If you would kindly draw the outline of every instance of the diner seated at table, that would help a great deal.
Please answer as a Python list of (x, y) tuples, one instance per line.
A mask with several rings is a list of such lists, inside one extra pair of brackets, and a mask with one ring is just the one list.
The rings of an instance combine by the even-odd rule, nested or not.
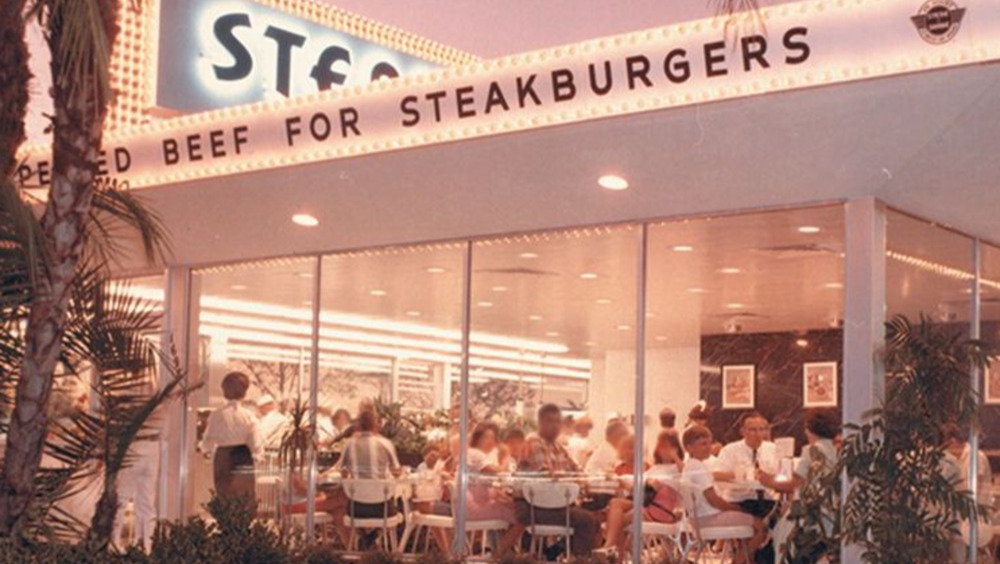
[(754, 518), (749, 514), (744, 512), (741, 507), (723, 498), (717, 489), (714, 474), (705, 463), (711, 454), (713, 437), (709, 429), (700, 425), (695, 425), (685, 430), (682, 439), (683, 446), (688, 455), (683, 465), (682, 480), (694, 487), (698, 491), (695, 503), (695, 509), (698, 525), (704, 527), (753, 526)]
[[(711, 429), (710, 420), (713, 413), (712, 409), (705, 400), (701, 400), (694, 405), (688, 413), (688, 419), (684, 429), (690, 428), (695, 425), (701, 425), (707, 428)], [(713, 468), (717, 461), (717, 457), (724, 445), (717, 441), (713, 441), (711, 456), (708, 462), (709, 466)]]
[(595, 447), (590, 437), (590, 434), (594, 426), (591, 417), (584, 415), (575, 420), (573, 426), (573, 432), (569, 437), (567, 447), (571, 456), (578, 466), (584, 467)]
[[(677, 488), (683, 465), (684, 456), (678, 433), (672, 429), (664, 429), (658, 434), (654, 450), (654, 465), (647, 470), (644, 476), (645, 484), (645, 492), (642, 512), (643, 520), (662, 523), (673, 523), (679, 521), (682, 505), (680, 495)], [(605, 524), (606, 530), (604, 548), (616, 550), (618, 555), (626, 554), (626, 531), (632, 520), (633, 500), (626, 498), (615, 498), (610, 503)]]
[[(553, 404), (545, 404), (538, 411), (538, 431), (526, 439), (520, 466), (521, 472), (555, 476), (561, 473), (579, 473), (579, 467), (572, 459), (566, 449), (559, 441), (562, 425), (561, 409)], [(584, 556), (590, 554), (598, 540), (599, 521), (592, 512), (577, 506), (569, 508), (570, 525), (574, 530), (571, 540), (570, 552), (575, 556)], [(561, 509), (544, 509), (536, 508), (534, 514), (537, 523), (544, 524), (561, 525), (565, 523), (566, 513)], [(520, 497), (514, 502), (519, 522), (525, 526), (531, 523), (531, 509), (527, 501)]]
[[(794, 468), (791, 476), (779, 476), (763, 470), (757, 470), (757, 479), (763, 485), (777, 492), (789, 494), (796, 492), (810, 484), (827, 476), (836, 466), (837, 451), (834, 441), (840, 432), (841, 426), (839, 413), (834, 409), (822, 409), (806, 412), (805, 417), (805, 434), (808, 442)], [(785, 550), (784, 545), (794, 528), (794, 522), (785, 515), (778, 521), (772, 533), (773, 543), (775, 549), (774, 562), (778, 564), (782, 561)], [(820, 545), (813, 547), (814, 554), (793, 554), (793, 561), (815, 561), (815, 555), (824, 553), (827, 547)], [(828, 532), (833, 530), (833, 515), (826, 515), (826, 527)]]
[(501, 537), (494, 556), (503, 556), (510, 552), (523, 535), (525, 529), (516, 514), (513, 498), (495, 487), (494, 480), (489, 476), (494, 476), (502, 471), (502, 466), (492, 462), (488, 453), (496, 450), (498, 429), (494, 423), (480, 423), (472, 433), (470, 441), (470, 447), (467, 452), (467, 463), (470, 476), (466, 499), (466, 516), (469, 521), (485, 521), (494, 520), (506, 522), (510, 525)]
[(519, 467), (522, 457), (525, 440), (525, 434), (520, 428), (511, 428), (504, 433), (503, 442), (507, 455), (504, 468), (504, 472), (516, 472)]
[[(756, 411), (743, 416), (740, 426), (741, 440), (728, 444), (721, 450), (715, 470), (715, 478), (723, 482), (744, 482), (755, 479), (757, 469), (772, 473), (777, 472), (779, 464), (776, 444), (765, 440), (769, 433), (769, 423), (765, 417)], [(755, 518), (755, 535), (749, 544), (750, 552), (773, 550), (766, 547), (768, 528), (764, 521), (772, 512), (776, 505), (774, 493), (761, 488), (753, 489), (734, 484), (720, 488), (724, 497)], [(761, 559), (771, 559), (765, 553)]]
[(629, 435), (629, 430), (626, 424), (618, 418), (608, 420), (604, 434), (604, 439), (589, 458), (584, 468), (585, 472), (590, 475), (612, 475), (619, 462), (618, 446), (622, 439)]

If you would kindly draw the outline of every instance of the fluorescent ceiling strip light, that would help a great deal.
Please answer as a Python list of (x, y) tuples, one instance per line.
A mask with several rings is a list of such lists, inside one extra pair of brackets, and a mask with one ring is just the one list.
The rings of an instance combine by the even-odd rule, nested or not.
[[(402, 337), (336, 329), (321, 329), (320, 338), (335, 339), (346, 342), (352, 341), (361, 344), (373, 343), (404, 348), (410, 348), (448, 354), (461, 354), (461, 344), (410, 339)], [(260, 330), (271, 332), (307, 336), (311, 336), (311, 327), (305, 324), (207, 312), (201, 312), (200, 321), (218, 325)], [(495, 357), (522, 362), (536, 362), (586, 370), (590, 369), (591, 361), (583, 359), (572, 359), (523, 354), (516, 352), (478, 346), (470, 346), (471, 355)]]
[[(460, 364), (460, 355), (443, 355), (419, 351), (409, 351), (373, 345), (363, 345), (344, 343), (326, 340), (320, 340), (320, 350), (347, 352), (370, 356), (393, 357), (403, 357), (445, 364)], [(200, 334), (227, 340), (238, 340), (261, 343), (270, 345), (281, 344), (292, 347), (301, 348), (310, 346), (310, 340), (274, 334), (263, 334), (258, 332), (205, 324), (201, 325)], [(497, 369), (589, 380), (591, 376), (589, 372), (566, 369), (541, 363), (532, 363), (510, 362), (474, 357), (476, 364)]]

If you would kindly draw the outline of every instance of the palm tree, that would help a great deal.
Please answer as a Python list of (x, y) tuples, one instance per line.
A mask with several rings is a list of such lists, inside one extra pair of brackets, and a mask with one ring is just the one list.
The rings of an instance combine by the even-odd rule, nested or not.
[[(53, 110), (53, 180), (41, 219), (35, 226), (12, 190), (8, 174), (4, 176), (3, 219), (12, 220), (6, 232), (17, 244), (3, 258), (17, 262), (20, 254), (25, 258), (13, 275), (15, 299), (27, 299), (23, 358), (18, 370), (16, 392), (0, 484), (0, 534), (18, 534), (24, 530), (26, 516), (35, 494), (35, 481), (48, 428), (46, 409), (53, 384), (53, 371), (60, 358), (75, 279), (89, 240), (108, 239), (112, 230), (107, 222), (95, 225), (94, 218), (101, 215), (126, 219), (126, 223), (139, 229), (148, 258), (155, 258), (164, 232), (137, 200), (112, 186), (101, 189), (95, 181), (104, 120), (112, 95), (108, 80), (109, 56), (118, 31), (116, 20), (120, 0), (34, 0), (27, 5), (28, 14), (40, 18), (51, 54)], [(18, 1), (4, 3), (4, 8), (19, 12)], [(14, 72), (12, 77), (23, 79), (28, 76)], [(94, 209), (100, 199), (103, 209)]]

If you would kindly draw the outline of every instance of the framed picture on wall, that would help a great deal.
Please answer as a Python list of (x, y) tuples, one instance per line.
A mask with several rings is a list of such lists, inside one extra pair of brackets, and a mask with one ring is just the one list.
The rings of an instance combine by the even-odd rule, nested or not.
[(722, 367), (722, 409), (752, 409), (755, 405), (755, 365), (731, 365)]
[(1000, 405), (1000, 357), (990, 357), (990, 365), (986, 368), (984, 376), (984, 404)]
[(837, 362), (817, 362), (815, 363), (805, 363), (803, 367), (803, 400), (804, 407), (836, 407), (838, 403), (838, 395)]

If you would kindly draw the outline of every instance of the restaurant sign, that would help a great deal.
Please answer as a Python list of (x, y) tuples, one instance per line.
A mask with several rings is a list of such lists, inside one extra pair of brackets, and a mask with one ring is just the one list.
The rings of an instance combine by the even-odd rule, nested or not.
[[(723, 21), (703, 20), (504, 58), (285, 100), (212, 111), (157, 123), (136, 132), (108, 135), (101, 171), (120, 177), (135, 188), (315, 162), (596, 119), (891, 76), (1000, 60), (1000, 5), (990, 0), (968, 0), (959, 32), (946, 42), (930, 43), (914, 32), (913, 17), (919, 7), (911, 0), (824, 0), (765, 8), (761, 14), (765, 27), (734, 37)], [(21, 172), (23, 182), (47, 182), (51, 173), (46, 154), (31, 154)]]
[(425, 60), (252, 0), (170, 0), (161, 3), (159, 45), (157, 106), (186, 111), (199, 111), (311, 93), (431, 70), (441, 66)]

